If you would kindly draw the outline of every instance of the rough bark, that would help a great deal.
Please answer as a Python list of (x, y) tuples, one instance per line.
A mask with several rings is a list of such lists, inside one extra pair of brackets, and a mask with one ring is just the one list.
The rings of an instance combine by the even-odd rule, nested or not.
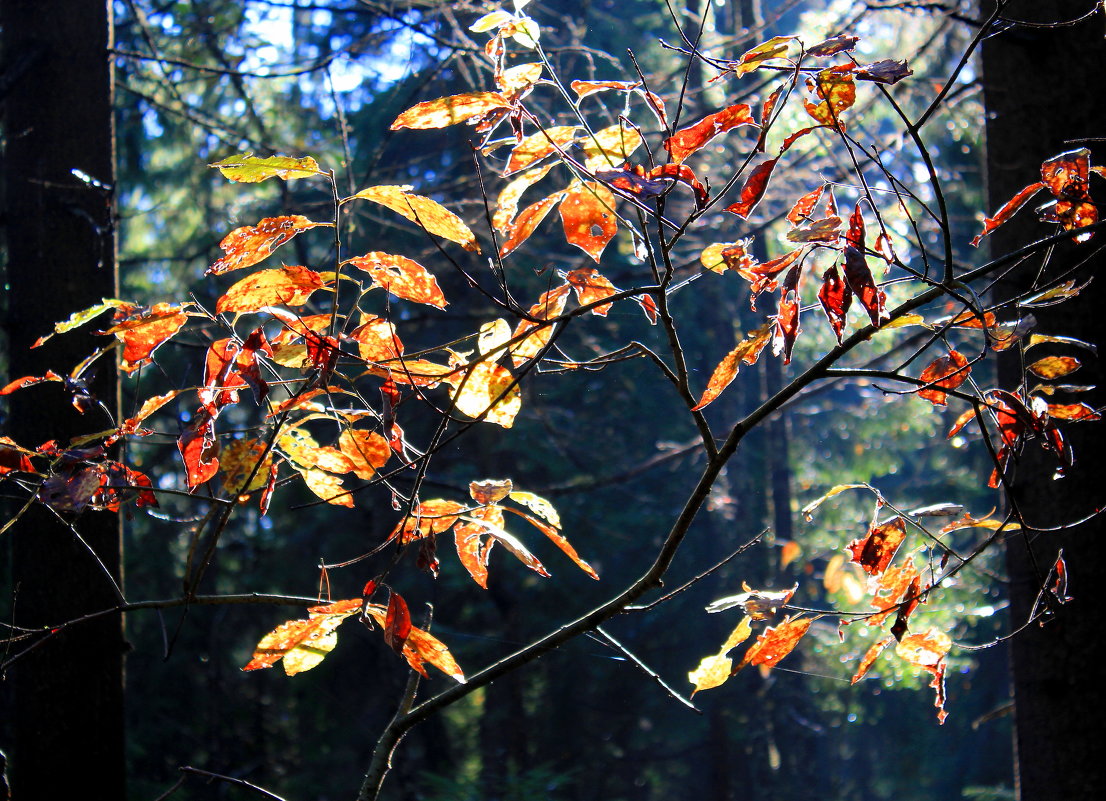
[[(1100, 629), (1104, 606), (1100, 585), (1106, 578), (1106, 532), (1100, 517), (1079, 526), (1012, 539), (1007, 550), (1013, 626), (1028, 619), (1046, 572), (1062, 548), (1071, 572), (1074, 602), (1061, 608), (1045, 626), (1032, 625), (1012, 640), (1011, 649), (1016, 715), (1016, 739), (1019, 797), (1036, 801), (1094, 797), (1106, 780), (1106, 741), (1101, 736), (1102, 719), (1106, 718), (1106, 697), (1100, 687), (1104, 650)], [(1106, 159), (1104, 143), (1077, 141), (1106, 135), (1106, 115), (1101, 100), (1106, 94), (1106, 22), (1101, 11), (1078, 25), (1048, 28), (1016, 28), (986, 41), (983, 56), (988, 148), (988, 198), (993, 211), (1025, 185), (1037, 180), (1042, 160), (1086, 143), (1094, 153), (1093, 164)], [(1032, 443), (1014, 471), (1015, 500), (1031, 522), (1044, 528), (1080, 518), (1103, 506), (1103, 491), (1094, 467), (1106, 448), (1106, 428), (1100, 424), (1070, 426), (1077, 464), (1071, 476), (1054, 481), (1055, 461)], [(1034, 309), (1041, 331), (1103, 343), (1101, 323), (1106, 284), (1099, 276), (1076, 300), (1051, 309)], [(1087, 0), (1067, 0), (1051, 3), (1011, 2), (1003, 12), (1008, 18), (1046, 22), (1074, 20), (1097, 5)], [(1046, 232), (1029, 210), (991, 236), (992, 253), (1004, 253)], [(1050, 275), (1074, 265), (1098, 244), (1101, 233), (1085, 248), (1062, 247), (1052, 256)], [(1023, 288), (1041, 266), (1039, 257), (1010, 276), (998, 291), (1007, 298)], [(1103, 384), (1101, 365), (1081, 351), (1084, 368), (1071, 379), (1080, 384)], [(1015, 356), (1000, 368), (1005, 386), (1015, 387), (1022, 368)], [(1101, 407), (1102, 392), (1076, 398)], [(1106, 196), (1102, 182), (1093, 178), (1091, 191)], [(1090, 265), (1082, 265), (1083, 278), (1091, 274)], [(984, 12), (994, 5), (984, 1)]]
[[(104, 0), (4, 0), (0, 12), (4, 65), (4, 217), (7, 252), (6, 326), (11, 376), (42, 375), (47, 368), (66, 375), (94, 347), (90, 337), (78, 333), (56, 337), (43, 348), (29, 352), (30, 343), (72, 312), (116, 294), (111, 193), (76, 178), (76, 169), (108, 186), (114, 182), (110, 43), (111, 3)], [(123, 743), (123, 638), (121, 617), (78, 626), (46, 641), (14, 666), (7, 678), (14, 690), (13, 796), (24, 801), (86, 797), (125, 798)], [(44, 508), (31, 508), (5, 536), (12, 550), (14, 598), (6, 599), (18, 625), (41, 627), (116, 604), (117, 595), (104, 569), (120, 581), (120, 524), (115, 514), (87, 513), (72, 522), (103, 565), (99, 565), (64, 522)], [(52, 438), (64, 444), (77, 432), (111, 425), (102, 409), (89, 412), (97, 421), (79, 418), (59, 384), (46, 384), (17, 392), (10, 400), (7, 433), (22, 445), (33, 448)], [(101, 362), (93, 389), (108, 408), (117, 411), (117, 379), (110, 355)]]

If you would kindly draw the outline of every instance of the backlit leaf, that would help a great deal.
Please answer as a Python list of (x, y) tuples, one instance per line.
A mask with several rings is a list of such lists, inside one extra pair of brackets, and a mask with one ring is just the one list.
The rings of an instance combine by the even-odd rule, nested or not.
[(554, 165), (551, 164), (526, 171), (509, 182), (500, 193), (498, 197), (496, 210), (492, 218), (492, 224), (496, 231), (504, 232), (509, 230), (517, 212), (519, 201), (525, 190), (539, 181), (548, 174)]
[(806, 55), (816, 57), (824, 57), (836, 54), (843, 51), (853, 50), (860, 37), (844, 35), (837, 35), (821, 42), (806, 49)]
[(751, 212), (763, 197), (778, 159), (774, 158), (763, 162), (752, 171), (742, 188), (739, 202), (731, 205), (725, 209), (745, 220)]
[(786, 57), (790, 48), (791, 43), (796, 39), (792, 36), (776, 36), (744, 53), (737, 61), (727, 63), (726, 70), (739, 77), (757, 69), (769, 60)]
[(971, 372), (966, 356), (955, 350), (951, 350), (948, 355), (938, 358), (925, 368), (919, 377), (922, 381), (934, 385), (930, 388), (919, 390), (918, 395), (936, 406), (945, 406), (947, 394), (942, 390), (955, 389), (966, 381)]
[(190, 491), (214, 477), (219, 470), (219, 446), (215, 431), (214, 420), (210, 415), (200, 410), (178, 438), (178, 448), (186, 469), (186, 483)]
[(114, 325), (103, 333), (115, 335), (123, 345), (120, 369), (130, 374), (151, 360), (153, 351), (181, 330), (188, 318), (183, 306), (159, 302), (147, 310), (142, 310), (136, 315), (119, 319), (118, 314)]
[(235, 229), (219, 243), (225, 255), (213, 263), (205, 273), (209, 275), (219, 275), (254, 265), (266, 259), (276, 249), (290, 240), (299, 233), (320, 225), (300, 215), (292, 215), (265, 218), (254, 226), (246, 226)]
[(558, 513), (552, 503), (546, 499), (531, 492), (516, 490), (512, 490), (509, 494), (510, 499), (526, 507), (551, 525), (560, 528), (561, 522)]
[[(423, 665), (428, 663), (460, 683), (465, 683), (464, 674), (445, 645), (429, 633), (417, 627), (412, 627), (402, 650), (402, 654), (412, 668), (425, 677), (429, 677)], [(386, 612), (384, 607), (374, 604), (368, 604), (365, 611), (382, 629), (386, 629)]]
[(699, 402), (693, 407), (692, 411), (699, 411), (717, 398), (721, 393), (736, 377), (741, 364), (751, 365), (756, 363), (762, 350), (769, 341), (774, 329), (773, 321), (768, 321), (757, 329), (748, 333), (741, 343), (735, 348), (717, 365)]
[(576, 137), (579, 126), (551, 126), (528, 136), (515, 146), (510, 155), (504, 174), (509, 175), (520, 171), (560, 150), (564, 150)]
[(544, 65), (539, 62), (532, 62), (516, 65), (504, 70), (499, 74), (495, 76), (496, 85), (503, 94), (509, 98), (518, 97), (529, 89), (539, 80), (544, 69)]
[(713, 244), (704, 249), (700, 255), (700, 262), (704, 268), (717, 273), (725, 273), (728, 269), (742, 274), (756, 265), (758, 261), (747, 251), (752, 242), (749, 238), (738, 242)]
[(403, 345), (396, 333), (395, 326), (389, 321), (377, 316), (367, 315), (362, 318), (362, 323), (348, 334), (351, 339), (357, 342), (359, 355), (368, 362), (382, 363), (399, 359), (403, 353)]
[(384, 631), (385, 643), (395, 652), (401, 654), (404, 646), (413, 628), (408, 607), (404, 599), (398, 593), (390, 592), (389, 597), (389, 602), (385, 620)]
[(594, 135), (582, 138), (580, 143), (584, 152), (586, 169), (593, 173), (604, 170), (616, 169), (632, 155), (642, 143), (641, 133), (624, 122), (620, 123), (597, 131)]
[(512, 107), (510, 101), (498, 92), (474, 92), (439, 98), (435, 100), (423, 101), (399, 115), (390, 126), (390, 130), (409, 129), (433, 129), (446, 127), (473, 119), (496, 109)]
[(393, 185), (381, 185), (359, 191), (354, 197), (368, 200), (386, 207), (420, 226), (429, 233), (459, 244), (466, 250), (479, 253), (480, 249), (476, 241), (475, 235), (459, 217), (432, 199), (406, 191), (409, 187)]
[(286, 180), (310, 177), (322, 174), (316, 161), (310, 157), (297, 158), (284, 156), (256, 157), (251, 154), (237, 154), (207, 166), (219, 169), (222, 175), (231, 181), (247, 183), (257, 183), (272, 177), (277, 177)]
[(785, 217), (792, 226), (797, 226), (804, 220), (808, 219), (821, 198), (826, 188), (825, 184), (802, 196), (794, 205)]
[(813, 621), (813, 618), (787, 619), (777, 626), (766, 629), (758, 638), (756, 643), (749, 648), (735, 672), (748, 665), (763, 665), (768, 668), (774, 667), (796, 647), (799, 641), (806, 633)]
[(252, 659), (242, 670), (247, 671), (270, 667), (282, 660), (286, 674), (290, 676), (309, 670), (317, 665), (333, 650), (337, 643), (336, 628), (348, 617), (360, 610), (361, 603), (359, 598), (355, 607), (332, 613), (311, 613), (308, 619), (292, 620), (285, 622), (261, 639), (255, 648)]
[(1090, 406), (1084, 403), (1078, 403), (1076, 404), (1048, 404), (1047, 411), (1048, 415), (1054, 419), (1060, 419), (1074, 422), (1077, 421), (1092, 421), (1101, 419), (1101, 414)]
[(1064, 377), (1074, 372), (1080, 368), (1081, 362), (1074, 357), (1062, 356), (1050, 356), (1035, 361), (1027, 367), (1028, 371), (1041, 378), (1048, 380), (1052, 380)]
[(813, 77), (807, 78), (807, 87), (818, 102), (805, 101), (805, 107), (808, 113), (821, 124), (836, 128), (840, 124), (841, 114), (854, 104), (856, 95), (853, 73), (855, 67), (852, 63), (824, 69)]
[(495, 539), (490, 537), (489, 529), (482, 524), (485, 520), (502, 528), (503, 512), (499, 507), (487, 507), (475, 510), (468, 515), (468, 519), (461, 521), (454, 529), (455, 544), (459, 560), (476, 583), (487, 590), (488, 568), (488, 558)]
[[(601, 275), (593, 268), (581, 268), (567, 273), (567, 279), (575, 291), (580, 305), (588, 305), (600, 301), (616, 293), (617, 289), (605, 277)], [(593, 307), (590, 311), (599, 316), (606, 316), (613, 304), (607, 303)]]
[(664, 147), (669, 153), (673, 162), (680, 163), (704, 146), (715, 137), (742, 125), (756, 125), (756, 121), (751, 112), (750, 106), (746, 104), (736, 104), (708, 116), (693, 125), (680, 130), (664, 141)]
[(886, 308), (886, 300), (884, 292), (877, 286), (862, 251), (849, 244), (845, 249), (845, 277), (854, 295), (867, 312), (872, 325), (879, 326), (883, 320), (890, 319)]
[(441, 499), (435, 499), (424, 502), (413, 508), (390, 535), (389, 540), (398, 538), (401, 545), (438, 534), (447, 530), (457, 522), (458, 518), (466, 509), (463, 505), (455, 502)]
[(640, 82), (620, 81), (616, 80), (598, 81), (573, 80), (570, 86), (577, 95), (577, 99), (580, 100), (602, 91), (609, 90), (628, 92), (640, 86)]
[(519, 387), (511, 373), (505, 368), (492, 362), (480, 361), (453, 377), (451, 382), (454, 386), (453, 401), (458, 410), (469, 417), (476, 418), (508, 428), (513, 425), (514, 419), (521, 407), (521, 395)]
[[(514, 338), (519, 341), (510, 349), (514, 366), (519, 367), (535, 357), (546, 347), (553, 333), (553, 325), (545, 325), (529, 320), (522, 320), (514, 329)], [(529, 309), (529, 315), (538, 320), (551, 320), (562, 314), (568, 297), (571, 291), (571, 285), (567, 282), (542, 294), (537, 303)]]
[(580, 557), (575, 549), (561, 533), (558, 528), (529, 514), (507, 506), (507, 510), (523, 518), (532, 525), (540, 530), (548, 538), (575, 564), (588, 575), (595, 580), (599, 580), (599, 575), (587, 562)]
[(846, 549), (852, 554), (852, 561), (859, 564), (869, 575), (878, 576), (887, 569), (894, 557), (897, 550), (905, 539), (906, 534), (905, 521), (900, 517), (896, 517), (889, 521), (870, 529), (866, 536), (850, 542)]
[(52, 332), (39, 338), (31, 347), (35, 348), (40, 346), (55, 334), (68, 332), (90, 321), (109, 309), (120, 309), (133, 308), (132, 304), (116, 299), (103, 299), (101, 302), (90, 307), (74, 313), (67, 319), (55, 324)]
[(727, 610), (738, 606), (742, 607), (749, 619), (758, 621), (767, 619), (774, 615), (779, 607), (787, 603), (794, 595), (798, 587), (797, 583), (787, 590), (778, 591), (760, 590), (753, 589), (743, 582), (744, 593), (716, 600), (706, 607), (707, 613), (715, 613)]
[(223, 490), (232, 495), (244, 495), (264, 488), (267, 482), (274, 456), (273, 452), (267, 449), (265, 439), (239, 439), (226, 444), (220, 455), (220, 468), (223, 473)]
[(391, 455), (391, 448), (387, 439), (378, 433), (354, 429), (344, 429), (339, 436), (338, 448), (352, 466), (354, 475), (363, 480), (371, 480), (379, 469), (386, 465)]
[(852, 291), (848, 284), (842, 279), (836, 265), (832, 265), (823, 273), (823, 282), (818, 293), (819, 302), (837, 338), (838, 342), (842, 342), (844, 329), (847, 319), (847, 313), (852, 303)]
[(350, 508), (354, 508), (354, 500), (343, 485), (342, 480), (337, 476), (319, 469), (307, 468), (295, 468), (303, 479), (305, 484), (312, 493), (329, 504)]
[(874, 643), (867, 651), (862, 658), (858, 667), (850, 682), (851, 684), (855, 684), (863, 679), (882, 652), (893, 642), (895, 638), (889, 635)]
[(313, 293), (327, 284), (319, 273), (302, 266), (283, 266), (278, 269), (260, 270), (235, 283), (217, 302), (216, 309), (217, 313), (232, 312), (255, 312), (266, 306), (277, 305), (297, 306), (304, 305)]
[(930, 686), (935, 689), (939, 723), (943, 723), (947, 716), (944, 706), (946, 699), (944, 685), (946, 665), (945, 659), (951, 647), (951, 641), (949, 637), (935, 628), (931, 628), (924, 633), (908, 635), (901, 640), (896, 647), (896, 654), (905, 661), (932, 674), (933, 678)]
[(1024, 205), (1046, 185), (1042, 181), (1025, 187), (1020, 191), (991, 217), (985, 217), (983, 231), (971, 241), (972, 246), (977, 246), (983, 238), (1006, 222)]
[(717, 654), (712, 656), (705, 657), (697, 668), (688, 674), (688, 680), (695, 685), (692, 695), (696, 692), (721, 686), (732, 674), (732, 662), (727, 655), (732, 649), (746, 640), (752, 633), (749, 617), (743, 617), (731, 633)]
[[(617, 232), (617, 219), (614, 212), (615, 202), (614, 194), (605, 185), (591, 181), (585, 182), (573, 181), (563, 196), (559, 210), (567, 242), (581, 248), (598, 263), (603, 251)], [(597, 309), (596, 313), (605, 314)]]
[(788, 241), (796, 243), (807, 243), (811, 242), (832, 243), (838, 239), (842, 221), (840, 217), (828, 217), (803, 223), (789, 231), (786, 236)]
[(360, 257), (349, 259), (348, 263), (368, 273), (375, 284), (395, 296), (407, 300), (444, 309), (448, 304), (434, 276), (422, 265), (407, 257), (379, 252), (371, 252)]
[(519, 247), (533, 232), (537, 226), (541, 223), (551, 210), (564, 196), (564, 192), (558, 192), (550, 195), (524, 209), (517, 217), (507, 230), (507, 238), (500, 248), (500, 256), (503, 257), (509, 254)]

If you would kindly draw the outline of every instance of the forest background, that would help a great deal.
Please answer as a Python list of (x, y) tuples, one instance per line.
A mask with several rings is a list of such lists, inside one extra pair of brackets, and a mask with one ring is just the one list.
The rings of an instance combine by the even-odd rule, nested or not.
[[(1005, 646), (953, 652), (948, 685), (949, 723), (938, 728), (923, 673), (888, 662), (855, 687), (848, 680), (864, 640), (842, 651), (834, 624), (817, 622), (801, 649), (768, 674), (749, 670), (723, 688), (695, 696), (697, 715), (636, 666), (629, 653), (686, 696), (685, 676), (725, 638), (735, 619), (702, 613), (711, 601), (750, 586), (783, 589), (799, 583), (808, 607), (859, 604), (863, 574), (835, 558), (870, 517), (871, 497), (842, 495), (807, 524), (798, 509), (842, 481), (870, 484), (904, 510), (954, 499), (980, 516), (997, 502), (984, 484), (991, 467), (987, 451), (944, 439), (956, 413), (888, 396), (871, 382), (852, 382), (809, 393), (747, 439), (742, 459), (725, 473), (671, 577), (676, 587), (756, 538), (740, 557), (650, 614), (615, 619), (607, 629), (613, 640), (578, 640), (479, 691), (414, 730), (404, 743), (385, 793), (402, 799), (749, 797), (849, 799), (1013, 798), (1010, 680)], [(330, 200), (305, 182), (271, 182), (246, 193), (203, 166), (235, 153), (310, 155), (336, 170), (349, 191), (378, 183), (432, 184), (466, 220), (480, 219), (484, 194), (469, 157), (469, 129), (456, 127), (414, 138), (387, 132), (396, 115), (421, 100), (485, 88), (489, 76), (481, 39), (467, 29), (485, 4), (421, 2), (124, 2), (115, 3), (116, 128), (120, 297), (146, 303), (208, 290), (196, 300), (212, 306), (219, 292), (196, 285), (228, 230), (274, 214), (314, 214)], [(426, 482), (436, 493), (462, 492), (472, 476), (510, 477), (555, 503), (573, 542), (604, 578), (599, 584), (558, 564), (555, 549), (534, 549), (556, 579), (499, 564), (485, 593), (451, 563), (436, 580), (411, 574), (403, 588), (408, 601), (434, 604), (434, 628), (463, 666), (485, 664), (564, 622), (564, 610), (590, 608), (639, 574), (682, 498), (697, 455), (685, 424), (665, 416), (650, 366), (628, 361), (616, 372), (565, 371), (537, 377), (510, 438), (492, 427), (475, 428), (466, 447), (440, 453)], [(288, 617), (289, 609), (225, 606), (129, 614), (126, 699), (128, 798), (156, 798), (175, 784), (181, 765), (250, 781), (289, 798), (347, 798), (407, 681), (406, 667), (366, 629), (343, 630), (343, 645), (307, 676), (240, 672), (260, 636)], [(684, 88), (687, 121), (744, 98), (670, 49), (706, 20), (702, 50), (732, 58), (774, 35), (799, 32), (812, 43), (839, 32), (857, 34), (865, 60), (907, 59), (915, 75), (895, 89), (900, 103), (915, 113), (927, 106), (981, 27), (982, 11), (967, 3), (736, 2), (671, 7), (656, 1), (534, 3), (547, 51), (565, 77), (591, 80), (633, 77), (629, 49), (654, 87)], [(206, 586), (211, 593), (267, 592), (329, 599), (355, 597), (369, 576), (354, 569), (323, 571), (386, 537), (396, 517), (387, 502), (345, 510), (313, 505), (306, 489), (289, 486), (266, 517), (246, 508), (227, 529)], [(961, 72), (926, 132), (944, 186), (958, 262), (982, 263), (968, 243), (995, 202), (983, 192), (985, 83), (977, 64)], [(126, 592), (132, 599), (178, 595), (193, 508), (187, 500), (164, 499), (157, 513), (134, 511), (125, 523)], [(1011, 628), (1002, 550), (994, 549), (961, 575), (925, 618), (963, 644), (989, 644)], [(695, 286), (696, 327), (684, 334), (691, 370), (704, 383), (732, 341), (760, 323), (744, 296), (706, 274)], [(745, 416), (787, 381), (792, 369), (770, 358), (738, 377), (714, 411), (721, 419)], [(537, 293), (549, 285), (549, 272), (591, 263), (550, 228), (536, 232), (529, 246), (542, 255), (517, 280)], [(431, 262), (434, 249), (399, 219), (365, 209), (354, 223), (379, 251), (406, 249)], [(567, 347), (582, 358), (607, 351), (641, 311), (617, 308)], [(813, 142), (790, 157), (785, 178), (800, 187), (841, 167)], [(174, 449), (135, 449), (133, 462), (166, 489), (183, 487)], [(632, 240), (614, 240), (602, 270), (615, 285), (627, 283), (636, 266)], [(173, 798), (244, 797), (242, 787), (192, 776)], [(158, 352), (165, 375), (181, 376), (204, 342), (181, 340)], [(796, 346), (797, 361), (830, 347), (833, 335), (812, 324)], [(5, 681), (0, 742), (10, 752), (18, 715)], [(874, 135), (895, 133), (897, 123), (872, 106), (862, 123)], [(18, 577), (4, 571), (4, 621), (16, 620)], [(780, 219), (767, 212), (728, 238), (771, 232)], [(413, 307), (398, 312), (408, 325), (438, 326), (432, 311)], [(1066, 148), (1026, 132), (1040, 162)], [(319, 260), (305, 236), (291, 241), (298, 264)], [(73, 178), (90, 195), (111, 191), (94, 176)], [(1035, 179), (1032, 159), (1027, 170), (1010, 169), (1014, 190)], [(1081, 52), (1067, 52), (1064, 68), (1087, 74)], [(1022, 27), (1007, 33), (1032, 39), (1056, 32)], [(1072, 3), (1072, 21), (1098, 4)], [(488, 317), (487, 309), (472, 308), (470, 328)], [(688, 246), (688, 276), (699, 251)], [(50, 308), (52, 323), (72, 311)]]

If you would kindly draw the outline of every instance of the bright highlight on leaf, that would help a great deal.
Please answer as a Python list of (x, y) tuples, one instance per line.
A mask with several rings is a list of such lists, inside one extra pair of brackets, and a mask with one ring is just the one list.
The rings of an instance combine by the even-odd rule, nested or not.
[(475, 235), (459, 217), (432, 199), (405, 191), (411, 187), (389, 185), (370, 187), (357, 193), (354, 197), (368, 200), (386, 207), (420, 226), (429, 233), (459, 244), (467, 251), (480, 252)]
[(492, 111), (511, 107), (510, 101), (498, 92), (475, 92), (439, 98), (422, 102), (404, 112), (395, 119), (389, 129), (394, 131), (405, 128), (414, 129), (436, 129), (466, 122)]
[(219, 243), (225, 255), (212, 264), (205, 272), (209, 275), (219, 275), (254, 265), (266, 259), (277, 248), (286, 243), (299, 233), (319, 225), (300, 215), (264, 218), (254, 226), (246, 226), (235, 229)]
[(238, 154), (208, 165), (210, 167), (219, 169), (223, 176), (232, 181), (246, 183), (257, 183), (272, 177), (276, 177), (287, 180), (310, 177), (322, 174), (316, 161), (310, 157), (297, 158), (282, 156), (274, 156), (262, 158), (256, 157), (251, 154)]

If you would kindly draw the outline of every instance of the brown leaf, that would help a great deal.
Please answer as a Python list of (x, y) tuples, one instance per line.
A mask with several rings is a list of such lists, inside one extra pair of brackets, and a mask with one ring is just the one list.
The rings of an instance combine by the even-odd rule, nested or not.
[(787, 214), (786, 219), (790, 222), (792, 226), (797, 226), (804, 220), (808, 219), (825, 192), (826, 186), (822, 185), (804, 195), (798, 200)]
[(887, 85), (892, 85), (913, 74), (913, 70), (908, 65), (906, 61), (890, 59), (886, 59), (856, 68), (855, 79), (869, 81)]
[(379, 252), (370, 252), (363, 256), (352, 259), (346, 262), (368, 273), (376, 285), (399, 298), (443, 309), (448, 305), (435, 278), (424, 266), (407, 257)]
[(246, 226), (235, 229), (220, 242), (220, 248), (224, 251), (224, 255), (210, 266), (204, 274), (211, 275), (219, 275), (254, 265), (264, 260), (277, 248), (290, 240), (299, 233), (320, 225), (300, 215), (265, 218), (254, 226)]
[(1081, 366), (1081, 362), (1076, 357), (1060, 356), (1050, 356), (1038, 360), (1028, 365), (1027, 370), (1037, 376), (1047, 380), (1052, 380), (1064, 377), (1078, 370)]
[[(412, 668), (427, 678), (428, 675), (423, 665), (428, 663), (460, 683), (465, 683), (464, 674), (445, 645), (426, 631), (412, 626), (402, 650), (402, 654)], [(365, 611), (382, 629), (386, 629), (386, 611), (384, 607), (376, 604), (367, 604)]]
[(1006, 222), (1040, 190), (1045, 187), (1045, 183), (1039, 182), (1030, 185), (1022, 189), (993, 216), (985, 218), (983, 231), (971, 241), (972, 246), (977, 246), (984, 237)]

